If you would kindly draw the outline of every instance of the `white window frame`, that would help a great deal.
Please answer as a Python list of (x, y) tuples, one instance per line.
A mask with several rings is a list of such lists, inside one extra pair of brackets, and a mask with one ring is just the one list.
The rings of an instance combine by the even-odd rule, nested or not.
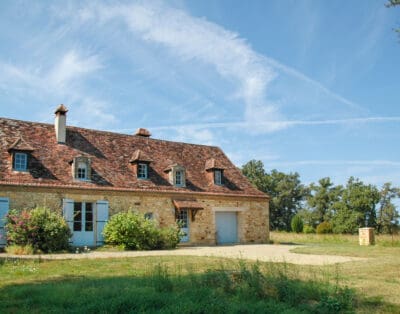
[[(183, 170), (179, 169), (174, 172), (174, 185), (177, 186), (183, 186), (184, 174)], [(179, 182), (178, 183), (178, 179), (179, 177)], [(178, 175), (179, 173), (179, 176)]]
[(217, 185), (222, 185), (222, 170), (218, 169), (217, 169), (215, 170), (214, 171), (214, 183)]
[(138, 163), (137, 168), (137, 178), (142, 179), (147, 179), (148, 177), (148, 165), (145, 163)]
[[(13, 169), (13, 170), (18, 171), (27, 171), (27, 162), (28, 158), (27, 153), (17, 152), (15, 154), (14, 152)], [(20, 159), (21, 157), (22, 159), (22, 160)]]
[[(87, 180), (88, 178), (88, 164), (86, 162), (80, 161), (79, 160), (76, 172), (76, 179), (81, 180)], [(81, 172), (84, 172), (84, 176), (81, 175)]]

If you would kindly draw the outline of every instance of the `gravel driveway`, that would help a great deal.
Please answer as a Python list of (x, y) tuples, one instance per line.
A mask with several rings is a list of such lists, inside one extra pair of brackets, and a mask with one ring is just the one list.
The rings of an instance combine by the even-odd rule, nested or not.
[[(262, 261), (283, 262), (306, 265), (323, 265), (355, 261), (366, 260), (362, 258), (326, 255), (315, 255), (291, 253), (290, 250), (300, 246), (288, 245), (279, 245), (256, 244), (252, 245), (241, 245), (217, 246), (181, 247), (175, 250), (149, 251), (106, 252), (93, 251), (89, 253), (75, 254), (57, 254), (41, 255), (41, 259), (56, 259), (109, 258), (129, 257), (150, 256), (209, 256), (216, 257), (239, 258)], [(38, 255), (19, 256), (2, 253), (0, 258), (8, 257), (29, 258), (38, 258)]]

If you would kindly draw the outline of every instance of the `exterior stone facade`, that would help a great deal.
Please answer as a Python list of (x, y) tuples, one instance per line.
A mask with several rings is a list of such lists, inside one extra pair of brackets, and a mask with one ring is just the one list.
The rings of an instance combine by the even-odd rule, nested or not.
[(102, 231), (109, 217), (118, 212), (132, 210), (147, 214), (158, 222), (160, 226), (170, 226), (180, 219), (183, 233), (182, 241), (189, 244), (260, 243), (269, 241), (269, 197), (254, 187), (219, 147), (175, 142), (151, 138), (150, 132), (141, 128), (135, 135), (123, 134), (66, 125), (67, 108), (61, 105), (56, 109), (55, 125), (0, 118), (0, 240), (5, 231), (3, 218), (10, 209), (28, 209), (43, 205), (63, 214), (73, 234), (71, 244), (79, 246), (93, 246), (103, 244)]
[[(171, 200), (177, 195), (169, 193), (152, 193), (138, 192), (104, 191), (98, 190), (94, 191), (75, 189), (65, 189), (33, 187), (0, 186), (0, 196), (10, 198), (10, 209), (29, 209), (38, 206), (45, 206), (62, 214), (63, 199), (72, 199), (78, 202), (95, 202), (100, 199), (108, 201), (110, 216), (118, 212), (131, 210), (145, 214), (150, 212), (161, 227), (175, 224), (175, 208)], [(188, 244), (216, 245), (216, 234), (215, 213), (221, 211), (237, 212), (238, 230), (238, 243), (266, 243), (269, 239), (269, 207), (268, 200), (255, 197), (245, 197), (200, 195), (196, 199), (204, 208), (197, 212), (194, 218), (190, 215), (190, 231)]]

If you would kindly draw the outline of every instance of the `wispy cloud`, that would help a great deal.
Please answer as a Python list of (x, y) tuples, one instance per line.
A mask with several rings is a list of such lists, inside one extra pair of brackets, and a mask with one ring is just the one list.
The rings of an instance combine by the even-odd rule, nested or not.
[[(167, 49), (174, 55), (184, 60), (195, 60), (214, 67), (220, 76), (236, 85), (236, 91), (233, 96), (244, 103), (243, 117), (244, 123), (240, 125), (251, 131), (264, 132), (271, 132), (290, 126), (292, 122), (286, 123), (277, 105), (268, 95), (268, 90), (272, 81), (282, 72), (298, 79), (308, 84), (329, 96), (334, 100), (348, 106), (352, 109), (363, 110), (362, 106), (332, 91), (325, 86), (295, 69), (268, 56), (262, 55), (253, 50), (249, 44), (237, 34), (205, 19), (192, 16), (184, 11), (173, 8), (159, 2), (140, 2), (132, 4), (118, 4), (110, 5), (96, 4), (85, 7), (76, 15), (81, 23), (96, 21), (101, 25), (109, 25), (114, 21), (124, 22), (132, 33), (146, 41)], [(218, 128), (218, 123), (213, 125)]]
[(351, 166), (364, 166), (387, 167), (400, 167), (400, 161), (382, 160), (301, 160), (297, 161), (274, 161), (270, 162), (270, 166), (281, 166), (285, 167), (298, 166), (317, 166), (315, 165), (324, 166), (331, 166), (335, 165), (344, 166), (344, 165)]
[(182, 131), (188, 129), (211, 129), (222, 128), (226, 129), (233, 128), (249, 128), (258, 126), (263, 127), (272, 124), (271, 130), (273, 130), (290, 127), (301, 126), (326, 125), (336, 125), (340, 124), (344, 125), (348, 124), (379, 123), (396, 122), (400, 122), (400, 117), (365, 117), (361, 118), (338, 119), (324, 120), (282, 120), (282, 121), (248, 122), (244, 121), (238, 122), (205, 123), (181, 125), (161, 126), (156, 126), (151, 128), (154, 130), (180, 130)]
[(70, 50), (64, 55), (58, 63), (54, 65), (50, 72), (46, 76), (46, 81), (52, 85), (56, 86), (59, 88), (64, 88), (72, 82), (82, 79), (86, 75), (96, 71), (102, 68), (102, 65), (97, 55), (92, 55), (85, 58), (79, 55), (79, 53), (74, 50)]
[[(0, 63), (0, 83), (6, 90), (13, 89), (25, 90), (29, 94), (36, 93), (40, 98), (57, 96), (63, 103), (67, 98), (76, 105), (79, 105), (80, 111), (86, 113), (84, 116), (88, 123), (93, 127), (100, 127), (116, 121), (116, 117), (110, 112), (108, 104), (103, 100), (99, 100), (85, 91), (84, 86), (84, 82), (87, 77), (99, 70), (103, 68), (103, 66), (98, 55), (85, 55), (75, 50), (68, 51), (46, 67), (35, 67), (32, 63), (28, 66), (16, 65), (4, 63)], [(75, 122), (82, 125), (82, 115)]]

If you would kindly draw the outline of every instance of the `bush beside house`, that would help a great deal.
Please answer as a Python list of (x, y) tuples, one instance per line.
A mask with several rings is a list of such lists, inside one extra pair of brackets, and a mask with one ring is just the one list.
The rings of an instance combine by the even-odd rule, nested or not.
[(7, 244), (10, 246), (30, 247), (33, 252), (45, 252), (45, 253), (58, 251), (68, 249), (69, 245), (69, 239), (72, 234), (66, 222), (63, 217), (47, 208), (42, 207), (38, 207), (31, 210), (24, 210), (20, 211), (16, 210), (11, 210), (7, 216), (6, 231), (7, 229)]
[(165, 228), (159, 228), (153, 220), (145, 218), (143, 215), (133, 212), (122, 212), (112, 216), (104, 228), (103, 232), (105, 243), (120, 246), (125, 249), (130, 250), (141, 250), (166, 249), (175, 248), (180, 241), (180, 230), (178, 226)]

